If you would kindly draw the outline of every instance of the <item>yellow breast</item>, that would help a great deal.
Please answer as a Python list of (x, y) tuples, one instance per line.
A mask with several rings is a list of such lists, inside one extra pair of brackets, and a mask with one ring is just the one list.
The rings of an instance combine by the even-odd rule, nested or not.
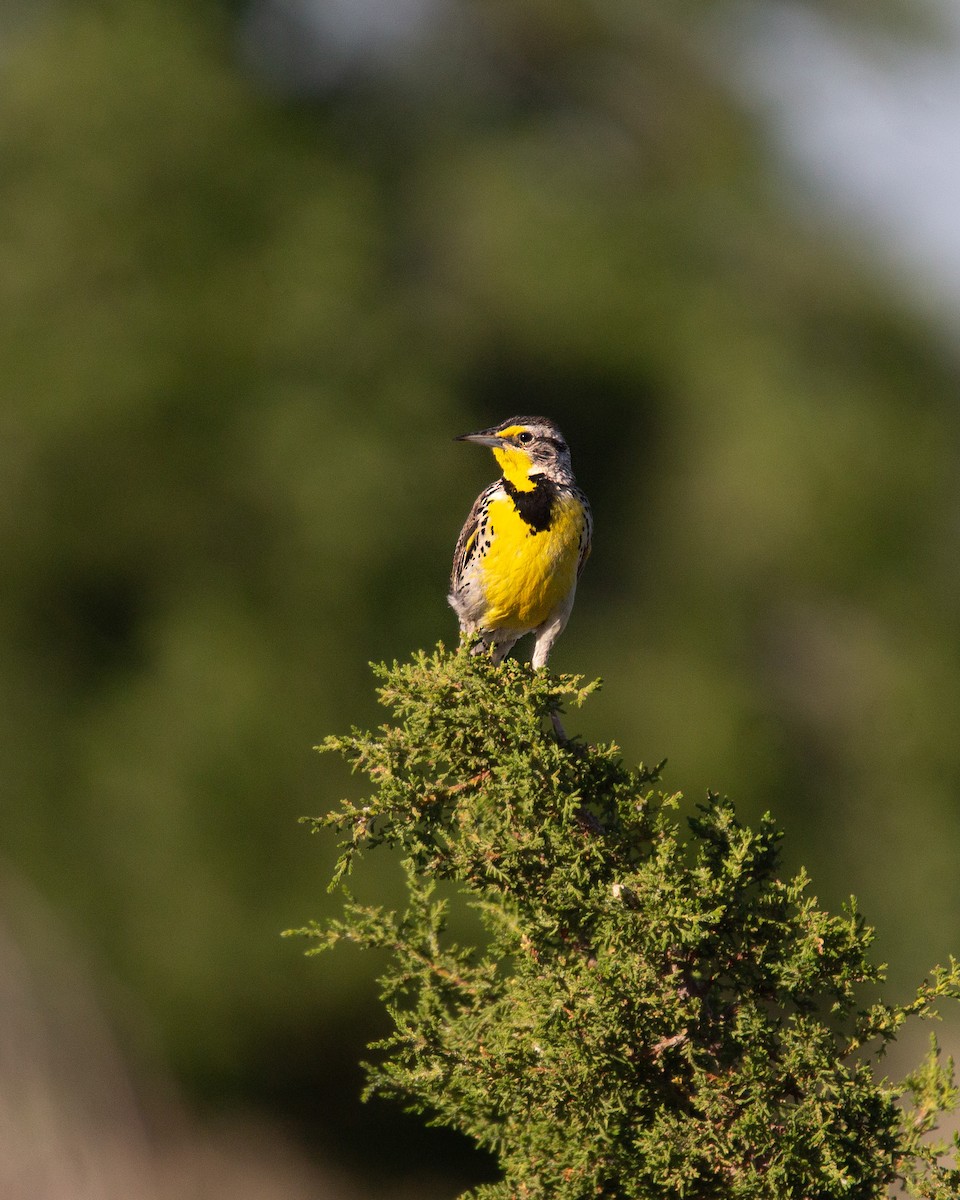
[(573, 496), (559, 495), (554, 501), (549, 528), (537, 532), (521, 518), (512, 499), (504, 496), (491, 502), (487, 518), (489, 545), (482, 562), (483, 589), (488, 610), (484, 617), (485, 627), (531, 630), (543, 623), (575, 586), (584, 521), (582, 508)]

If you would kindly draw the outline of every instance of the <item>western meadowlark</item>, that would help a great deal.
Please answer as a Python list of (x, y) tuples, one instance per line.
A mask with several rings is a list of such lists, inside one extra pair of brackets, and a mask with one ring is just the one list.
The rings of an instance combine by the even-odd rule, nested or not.
[(543, 417), (514, 417), (497, 426), (454, 439), (491, 447), (503, 474), (477, 497), (455, 547), (449, 602), (458, 616), (462, 635), (480, 635), (473, 652), (491, 649), (493, 661), (499, 664), (521, 636), (535, 634), (531, 663), (534, 668), (544, 667), (555, 641), (565, 627), (573, 606), (577, 581), (591, 547), (592, 517), (588, 499), (575, 483), (568, 447), (556, 424)]

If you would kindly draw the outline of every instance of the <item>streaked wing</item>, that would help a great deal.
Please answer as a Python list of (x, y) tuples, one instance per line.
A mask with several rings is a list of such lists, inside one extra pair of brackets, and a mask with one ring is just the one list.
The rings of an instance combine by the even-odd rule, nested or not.
[(578, 579), (582, 572), (591, 551), (593, 526), (592, 512), (586, 495), (577, 487), (575, 493), (583, 508), (583, 518), (584, 522), (582, 531), (577, 572)]
[(477, 549), (479, 528), (482, 517), (488, 507), (490, 502), (501, 490), (501, 482), (498, 480), (488, 486), (477, 498), (460, 533), (454, 553), (451, 581), (453, 588), (457, 587)]

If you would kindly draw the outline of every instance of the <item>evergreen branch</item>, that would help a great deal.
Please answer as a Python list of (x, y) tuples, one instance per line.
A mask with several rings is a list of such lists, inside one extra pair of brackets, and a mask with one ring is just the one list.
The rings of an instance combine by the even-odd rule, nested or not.
[[(343, 839), (333, 886), (341, 887), (357, 856), (390, 848), (402, 855), (407, 907), (398, 914), (345, 899), (343, 918), (302, 931), (326, 949), (345, 939), (391, 953), (381, 988), (394, 1027), (367, 1068), (368, 1093), (376, 1091), (462, 1131), (498, 1156), (503, 1179), (471, 1193), (474, 1199), (613, 1200), (800, 1200), (879, 1200), (895, 1182), (918, 1199), (957, 1200), (957, 1148), (931, 1140), (939, 1122), (960, 1100), (951, 1060), (943, 1061), (935, 1040), (925, 1061), (898, 1086), (878, 1077), (874, 1066), (908, 1019), (932, 1019), (941, 1002), (960, 998), (960, 963), (936, 969), (908, 1004), (859, 1001), (864, 989), (883, 983), (884, 969), (868, 957), (874, 936), (852, 900), (838, 916), (821, 910), (804, 873), (785, 881), (779, 877), (782, 834), (768, 815), (753, 830), (741, 824), (731, 802), (711, 794), (684, 829), (674, 814), (680, 798), (655, 791), (660, 769), (628, 771), (614, 747), (557, 742), (548, 722), (564, 703), (581, 704), (596, 686), (506, 661), (501, 666), (444, 649), (375, 671), (396, 723), (324, 742), (372, 781), (372, 793), (309, 823), (314, 830), (335, 829)], [(436, 898), (439, 880), (480, 920), (484, 933), (474, 946), (453, 940), (457, 909)]]

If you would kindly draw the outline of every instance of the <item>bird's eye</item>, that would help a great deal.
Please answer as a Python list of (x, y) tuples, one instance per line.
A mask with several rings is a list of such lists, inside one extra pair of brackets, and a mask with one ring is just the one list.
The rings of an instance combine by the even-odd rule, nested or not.
[(517, 434), (516, 439), (517, 443), (521, 445), (526, 445), (533, 441), (533, 434), (528, 431), (523, 431)]

